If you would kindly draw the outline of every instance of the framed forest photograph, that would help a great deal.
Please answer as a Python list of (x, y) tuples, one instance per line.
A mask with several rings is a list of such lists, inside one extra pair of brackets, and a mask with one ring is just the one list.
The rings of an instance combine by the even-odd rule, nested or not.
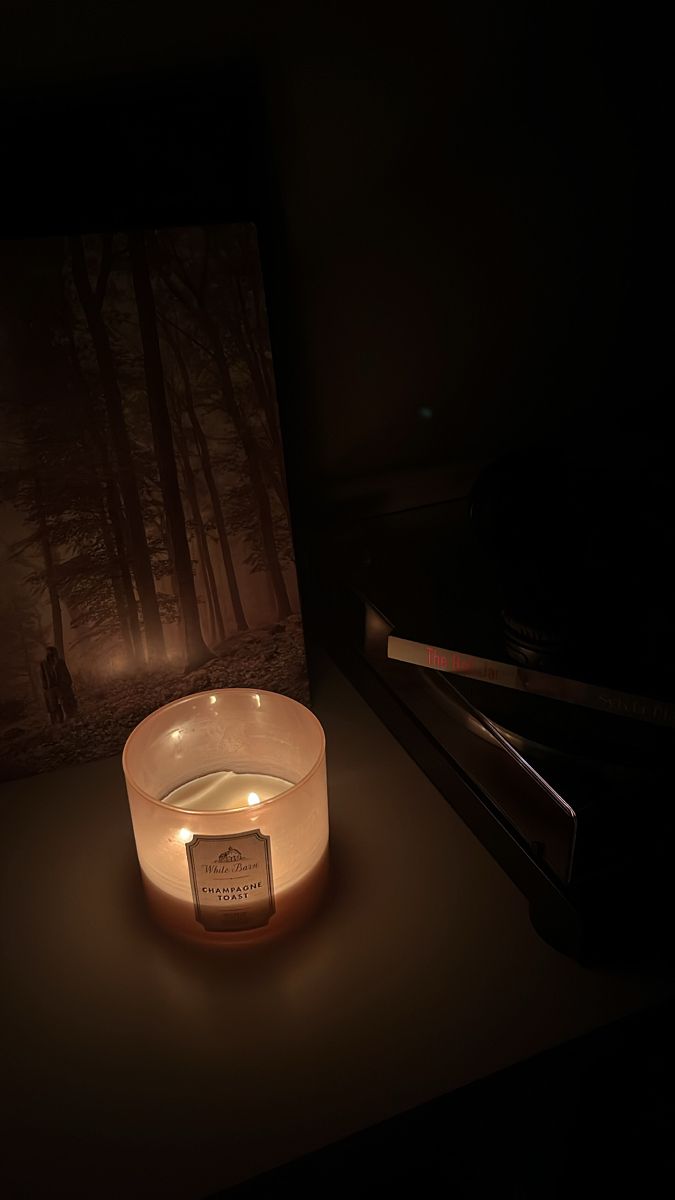
[(277, 402), (255, 226), (238, 224), (0, 241), (0, 778), (11, 778), (115, 753), (142, 716), (173, 698), (213, 687), (254, 685), (307, 701), (305, 656)]

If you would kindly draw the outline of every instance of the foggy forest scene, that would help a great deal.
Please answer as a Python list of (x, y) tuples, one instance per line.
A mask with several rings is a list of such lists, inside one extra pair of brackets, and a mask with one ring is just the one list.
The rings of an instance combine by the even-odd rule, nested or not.
[(181, 695), (216, 687), (252, 685), (307, 700), (306, 668), (273, 372), (255, 228), (240, 225), (0, 242), (0, 778), (11, 778), (118, 752), (134, 725), (155, 708)]

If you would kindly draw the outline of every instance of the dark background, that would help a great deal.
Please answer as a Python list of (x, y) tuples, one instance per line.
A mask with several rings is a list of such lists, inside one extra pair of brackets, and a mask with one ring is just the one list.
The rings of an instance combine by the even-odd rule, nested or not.
[(650, 457), (662, 453), (661, 407), (672, 389), (666, 345), (667, 142), (665, 37), (648, 8), (622, 17), (610, 5), (433, 5), (195, 3), (174, 13), (155, 3), (52, 4), (11, 3), (0, 59), (4, 183), (0, 200), (1, 233), (41, 231), (253, 215), (260, 224), (292, 494), (299, 526), (329, 493), (368, 488), (380, 474), (440, 466), (444, 478), (509, 450), (556, 442), (614, 462), (628, 489)]

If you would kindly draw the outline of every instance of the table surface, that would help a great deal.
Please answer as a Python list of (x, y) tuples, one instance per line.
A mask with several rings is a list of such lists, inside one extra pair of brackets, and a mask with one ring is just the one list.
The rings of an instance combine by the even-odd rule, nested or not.
[(336, 668), (320, 655), (315, 666), (314, 706), (327, 731), (332, 865), (331, 891), (321, 912), (299, 934), (264, 948), (213, 955), (182, 946), (154, 928), (145, 910), (119, 758), (114, 758), (4, 785), (0, 791), (4, 828), (2, 841), (5, 1152), (2, 1171), (11, 1195), (57, 1194), (190, 1200), (207, 1195), (673, 994), (668, 972), (588, 970), (555, 952), (534, 934), (523, 897)]

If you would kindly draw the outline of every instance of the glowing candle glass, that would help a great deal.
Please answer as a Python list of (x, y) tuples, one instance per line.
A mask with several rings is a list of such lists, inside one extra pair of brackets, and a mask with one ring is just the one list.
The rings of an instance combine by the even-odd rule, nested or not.
[(148, 715), (130, 735), (123, 752), (123, 765), (140, 867), (149, 904), (158, 920), (174, 933), (209, 945), (235, 945), (263, 940), (295, 927), (311, 912), (321, 894), (326, 877), (328, 852), (328, 816), (324, 734), (318, 719), (302, 705), (278, 693), (231, 688), (196, 694), (175, 701)]

